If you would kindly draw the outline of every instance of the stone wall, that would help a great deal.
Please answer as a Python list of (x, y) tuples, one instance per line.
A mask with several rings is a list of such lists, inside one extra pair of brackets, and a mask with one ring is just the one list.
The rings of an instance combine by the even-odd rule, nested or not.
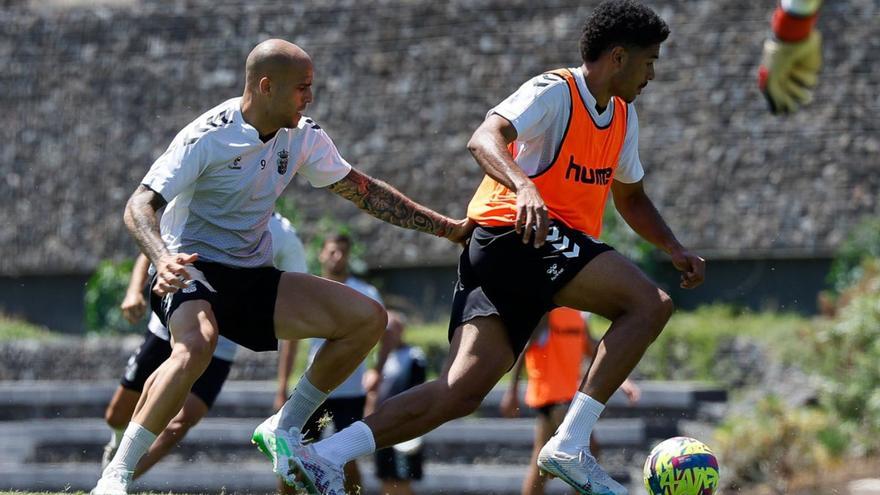
[[(482, 175), (464, 145), (487, 111), (530, 76), (550, 68), (579, 65), (577, 45), (581, 23), (596, 1), (462, 0), (443, 2), (412, 0), (357, 2), (352, 0), (235, 2), (227, 0), (107, 0), (100, 2), (5, 2), (0, 14), (1, 104), (7, 118), (0, 130), (0, 218), (0, 275), (89, 272), (100, 258), (131, 256), (135, 249), (120, 221), (124, 201), (179, 128), (209, 107), (241, 92), (244, 57), (254, 44), (269, 37), (284, 37), (305, 47), (316, 61), (315, 101), (308, 113), (331, 134), (343, 155), (364, 171), (387, 180), (419, 201), (458, 217)], [(880, 150), (877, 113), (880, 108), (880, 7), (875, 0), (827, 0), (819, 23), (826, 39), (823, 81), (809, 110), (787, 118), (769, 116), (754, 83), (756, 66), (772, 3), (734, 0), (659, 0), (650, 2), (668, 21), (673, 32), (657, 65), (657, 78), (638, 100), (641, 156), (647, 170), (646, 188), (684, 242), (715, 256), (741, 257), (827, 256), (861, 215), (877, 214)], [(351, 224), (365, 242), (367, 261), (374, 267), (453, 264), (457, 251), (445, 242), (380, 224), (331, 194), (299, 182), (289, 188), (307, 238), (318, 219), (328, 214)]]

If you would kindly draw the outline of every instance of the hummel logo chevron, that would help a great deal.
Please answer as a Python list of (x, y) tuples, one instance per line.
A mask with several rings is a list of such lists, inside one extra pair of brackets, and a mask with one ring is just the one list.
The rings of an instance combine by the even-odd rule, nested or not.
[[(557, 226), (552, 226), (549, 230), (546, 241), (552, 243), (552, 246), (563, 255), (568, 258), (573, 258), (578, 256), (580, 251), (579, 245), (571, 242), (571, 240), (566, 236), (562, 236)], [(571, 247), (571, 251), (567, 251)], [(560, 242), (553, 242), (558, 240)]]

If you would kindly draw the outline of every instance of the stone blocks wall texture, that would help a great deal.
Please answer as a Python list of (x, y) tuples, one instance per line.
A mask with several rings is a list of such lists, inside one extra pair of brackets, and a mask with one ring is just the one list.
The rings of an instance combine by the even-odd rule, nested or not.
[[(0, 102), (5, 118), (0, 130), (0, 219), (0, 275), (88, 273), (100, 259), (130, 257), (135, 249), (121, 222), (123, 203), (180, 127), (218, 102), (241, 93), (244, 57), (257, 42), (273, 36), (292, 40), (309, 51), (316, 63), (315, 100), (308, 113), (328, 131), (347, 160), (368, 173), (383, 178), (422, 203), (459, 217), (482, 175), (464, 145), (489, 109), (537, 72), (580, 63), (577, 46), (582, 21), (596, 1), (551, 0), (353, 1), (106, 0), (95, 2), (53, 1), (4, 3), (0, 15)], [(755, 86), (755, 72), (773, 1), (658, 0), (650, 2), (670, 23), (672, 34), (657, 65), (657, 78), (637, 101), (641, 125), (640, 154), (647, 170), (646, 187), (682, 241), (707, 254), (739, 258), (828, 256), (862, 214), (877, 214), (880, 179), (880, 4), (875, 0), (827, 0), (819, 24), (825, 36), (825, 65), (815, 101), (806, 111), (783, 119), (769, 115)], [(304, 237), (310, 236), (318, 219), (329, 214), (350, 224), (366, 244), (366, 260), (374, 267), (454, 264), (457, 250), (446, 242), (381, 224), (330, 193), (297, 182), (285, 193), (296, 201)]]

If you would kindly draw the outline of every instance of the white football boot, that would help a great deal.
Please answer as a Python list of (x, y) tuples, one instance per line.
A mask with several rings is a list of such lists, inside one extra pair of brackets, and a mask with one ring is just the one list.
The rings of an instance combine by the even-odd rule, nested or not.
[(551, 440), (540, 451), (537, 462), (539, 468), (549, 474), (559, 478), (572, 487), (581, 495), (628, 495), (628, 490), (609, 476), (591, 454), (588, 448), (584, 448), (574, 453), (569, 453), (558, 450), (558, 442)]
[(294, 451), (302, 445), (302, 437), (298, 429), (285, 430), (278, 427), (279, 414), (276, 414), (268, 418), (255, 429), (251, 440), (265, 456), (266, 455), (273, 464), (273, 471), (290, 485), (300, 490), (304, 487), (288, 475), (292, 463), (291, 456)]
[(112, 467), (104, 470), (101, 477), (94, 488), (90, 491), (90, 495), (126, 495), (128, 492), (128, 488), (132, 481), (134, 472), (116, 467)]
[(295, 482), (300, 483), (309, 495), (346, 495), (344, 484), (344, 477), (343, 466), (335, 464), (317, 454), (313, 446), (309, 444), (296, 448), (291, 459), (290, 470), (285, 480), (290, 484)]

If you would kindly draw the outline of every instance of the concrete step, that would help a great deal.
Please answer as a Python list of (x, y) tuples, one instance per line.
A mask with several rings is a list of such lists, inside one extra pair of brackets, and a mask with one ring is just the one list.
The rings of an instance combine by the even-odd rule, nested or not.
[[(94, 382), (38, 381), (0, 381), (0, 421), (7, 421), (34, 418), (53, 418), (102, 417), (107, 403), (117, 385), (116, 381), (106, 381)], [(675, 421), (682, 419), (698, 419), (708, 406), (725, 402), (727, 398), (726, 391), (715, 386), (692, 382), (664, 382), (644, 381), (639, 383), (642, 390), (642, 399), (635, 405), (628, 404), (624, 396), (619, 392), (610, 399), (604, 417), (641, 417), (652, 423)], [(275, 391), (275, 383), (271, 381), (228, 381), (209, 416), (239, 418), (260, 417), (270, 414)], [(483, 417), (498, 417), (500, 402), (506, 388), (499, 385), (487, 396), (477, 414)], [(535, 412), (523, 407), (523, 416), (533, 416)]]
[[(162, 462), (135, 483), (133, 491), (208, 493), (276, 493), (277, 480), (267, 460), (260, 462), (239, 462), (232, 464)], [(463, 465), (428, 463), (425, 467), (425, 478), (413, 484), (414, 492), (424, 495), (444, 494), (471, 495), (518, 495), (525, 470), (524, 466), (498, 465)], [(12, 465), (0, 463), (0, 490), (49, 491), (86, 491), (92, 488), (99, 475), (99, 465), (95, 463), (75, 463), (36, 465)], [(364, 484), (363, 495), (378, 494), (379, 483), (373, 474), (373, 463), (367, 460), (359, 460)], [(640, 478), (629, 475), (635, 470), (629, 467), (615, 469), (609, 466), (617, 480), (632, 486), (630, 494), (643, 495)], [(555, 495), (572, 492), (561, 481), (554, 479), (548, 482), (546, 493)]]
[[(424, 435), (426, 459), (446, 463), (528, 463), (534, 434), (534, 419), (465, 418), (447, 423)], [(58, 419), (54, 420), (31, 420), (0, 423), (0, 438), (5, 447), (0, 450), (0, 463), (48, 463), (87, 462), (100, 458), (103, 447), (109, 437), (109, 430), (101, 419)], [(233, 419), (227, 418), (206, 418), (189, 433), (172, 455), (174, 459), (219, 462), (244, 462), (261, 460), (261, 455), (249, 442), (255, 426), (261, 422), (262, 418)], [(620, 451), (623, 455), (647, 450), (650, 440), (646, 435), (644, 421), (637, 419), (603, 419), (597, 424), (595, 433), (605, 452)]]

